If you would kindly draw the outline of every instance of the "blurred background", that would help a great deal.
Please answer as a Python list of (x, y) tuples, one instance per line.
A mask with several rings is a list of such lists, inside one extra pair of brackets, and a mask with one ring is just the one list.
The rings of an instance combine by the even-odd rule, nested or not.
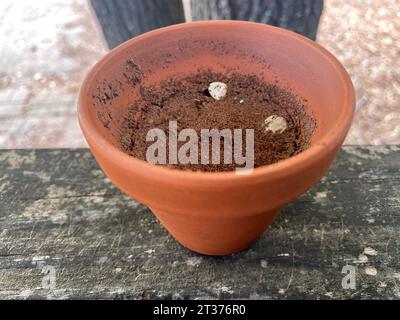
[(86, 147), (78, 125), (76, 115), (76, 100), (80, 84), (90, 67), (110, 49), (132, 36), (160, 26), (191, 20), (226, 18), (266, 22), (288, 28), (314, 39), (333, 53), (344, 65), (352, 78), (357, 94), (357, 109), (354, 123), (346, 141), (347, 144), (400, 144), (400, 0), (247, 0), (124, 0), (42, 0), (38, 1), (16, 0), (0, 0), (0, 148)]

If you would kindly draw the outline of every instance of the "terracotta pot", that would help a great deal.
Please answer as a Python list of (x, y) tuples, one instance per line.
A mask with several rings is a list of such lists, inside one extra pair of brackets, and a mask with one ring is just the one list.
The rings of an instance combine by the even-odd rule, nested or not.
[[(355, 97), (351, 80), (342, 65), (328, 52), (317, 44), (295, 33), (262, 24), (236, 21), (207, 21), (176, 25), (146, 33), (123, 44), (110, 52), (94, 66), (83, 83), (80, 94), (78, 112), (80, 124), (91, 150), (104, 172), (116, 186), (138, 201), (148, 206), (164, 226), (181, 244), (194, 251), (209, 255), (225, 255), (245, 249), (258, 239), (286, 203), (308, 190), (323, 176), (334, 159), (349, 129), (354, 111)], [(192, 73), (200, 67), (206, 67), (218, 72), (225, 71), (224, 66), (236, 68), (238, 72), (249, 74), (262, 71), (266, 81), (279, 80), (282, 86), (289, 87), (308, 100), (309, 110), (318, 122), (310, 148), (296, 156), (269, 166), (256, 168), (251, 175), (237, 175), (233, 172), (210, 173), (181, 171), (153, 165), (127, 155), (119, 149), (118, 132), (121, 116), (125, 115), (128, 107), (138, 96), (139, 85), (134, 86), (125, 79), (126, 60), (133, 58), (146, 75), (142, 82), (148, 85), (174, 75)], [(113, 94), (109, 92), (108, 84), (117, 89), (118, 96), (112, 98)]]

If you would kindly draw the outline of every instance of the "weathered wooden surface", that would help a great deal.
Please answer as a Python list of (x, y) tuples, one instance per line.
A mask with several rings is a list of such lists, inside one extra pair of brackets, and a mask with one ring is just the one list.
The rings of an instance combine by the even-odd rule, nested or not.
[(321, 14), (323, 7), (323, 0), (249, 0), (245, 1), (241, 0), (191, 0), (191, 11), (193, 20), (223, 19), (251, 21), (269, 24), (291, 30), (304, 35), (315, 40)]
[[(400, 299), (400, 146), (365, 147), (345, 146), (328, 175), (309, 192), (287, 206), (263, 237), (249, 250), (227, 257), (214, 258), (201, 256), (189, 251), (177, 244), (159, 224), (148, 209), (118, 191), (102, 173), (88, 150), (0, 150), (0, 298), (187, 298), (377, 298)], [(356, 267), (356, 289), (342, 289), (342, 269), (347, 264)]]

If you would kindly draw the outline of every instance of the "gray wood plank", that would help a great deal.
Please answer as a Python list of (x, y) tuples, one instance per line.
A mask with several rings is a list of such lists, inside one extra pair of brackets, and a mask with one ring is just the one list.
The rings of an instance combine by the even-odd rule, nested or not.
[[(204, 257), (191, 252), (180, 246), (159, 224), (148, 209), (121, 193), (104, 176), (87, 149), (0, 150), (0, 299), (50, 298), (110, 298), (133, 299), (162, 298), (252, 298), (258, 299), (301, 298), (341, 299), (346, 298), (373, 298), (400, 299), (400, 146), (357, 147), (345, 145), (328, 175), (309, 192), (287, 206), (279, 217), (256, 244), (247, 251), (227, 257)], [(356, 267), (356, 289), (342, 289), (342, 269), (347, 264)]]

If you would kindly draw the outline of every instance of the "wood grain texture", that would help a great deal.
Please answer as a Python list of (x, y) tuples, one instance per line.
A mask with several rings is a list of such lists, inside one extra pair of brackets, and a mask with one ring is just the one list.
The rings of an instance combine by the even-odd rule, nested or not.
[(241, 0), (191, 0), (191, 11), (193, 20), (225, 19), (234, 20), (240, 20), (260, 22), (280, 27), (294, 31), (315, 40), (319, 22), (323, 7), (323, 0), (249, 0), (245, 1)]
[(183, 7), (181, 0), (114, 0), (91, 0), (91, 3), (100, 24), (109, 47), (113, 48), (135, 36), (154, 29), (174, 24), (185, 22)]
[[(291, 298), (371, 298), (400, 299), (400, 146), (359, 147), (345, 146), (328, 175), (309, 192), (287, 205), (279, 217), (256, 244), (248, 250), (231, 256), (215, 258), (197, 255), (180, 246), (160, 225), (148, 209), (121, 193), (105, 177), (87, 149), (11, 150), (0, 151), (0, 299), (55, 298), (107, 298), (130, 299), (167, 298), (243, 298), (266, 299)], [(356, 267), (356, 289), (343, 289), (341, 269), (347, 264)], [(55, 286), (50, 289), (42, 284), (46, 265), (55, 269)]]

